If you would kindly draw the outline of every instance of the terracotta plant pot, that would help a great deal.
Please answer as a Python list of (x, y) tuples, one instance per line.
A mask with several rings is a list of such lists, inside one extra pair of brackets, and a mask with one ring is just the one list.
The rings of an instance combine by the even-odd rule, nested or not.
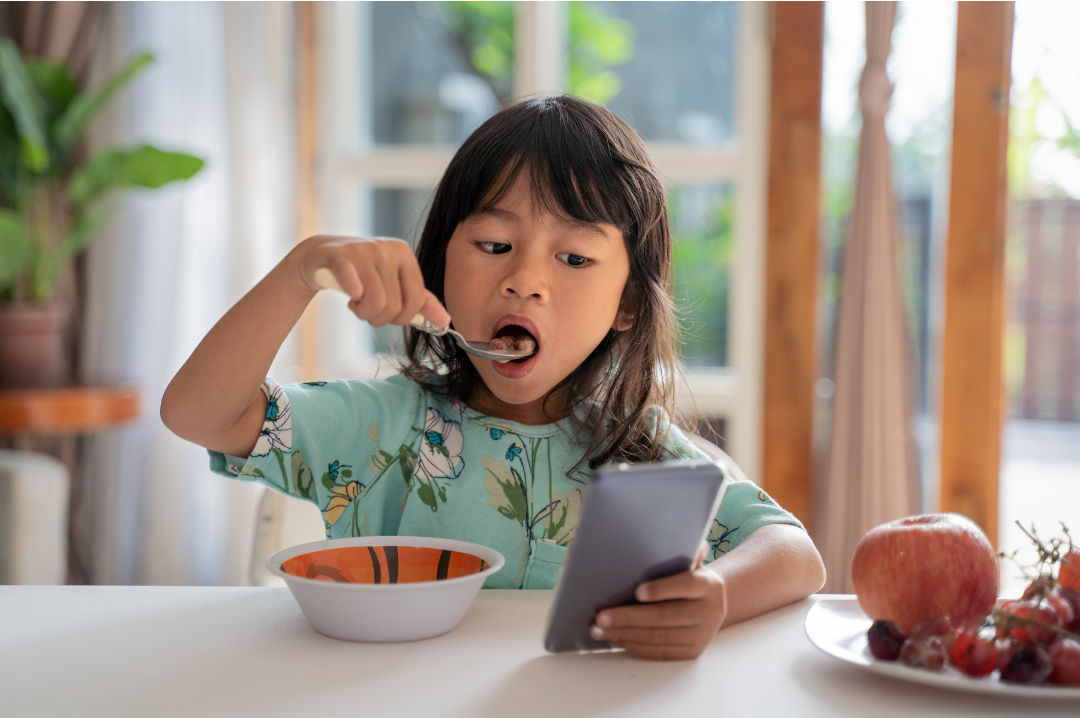
[(57, 301), (43, 304), (23, 303), (0, 305), (0, 389), (54, 388), (66, 384), (69, 378), (65, 336), (68, 314), (67, 307)]

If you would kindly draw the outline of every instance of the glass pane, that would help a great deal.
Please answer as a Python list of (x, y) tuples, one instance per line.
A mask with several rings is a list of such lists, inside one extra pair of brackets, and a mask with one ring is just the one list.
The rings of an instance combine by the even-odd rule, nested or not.
[[(1043, 539), (1061, 535), (1059, 521), (1080, 533), (1080, 129), (1080, 98), (1075, 91), (1080, 81), (1080, 48), (1075, 41), (1075, 28), (1080, 21), (1080, 6), (1070, 4), (1017, 3), (1014, 29), (1008, 159), (1010, 197), (1006, 251), (1007, 304), (1004, 358), (1008, 403), (1003, 441), (999, 507), (1001, 548), (1007, 552), (1019, 549), (1028, 564), (1036, 559), (1030, 543), (1014, 522), (1036, 527)], [(1013, 580), (1010, 596), (1019, 592), (1024, 582), (1015, 566), (1003, 573), (1003, 580)]]
[(500, 99), (509, 97), (513, 55), (513, 2), (444, 3), (376, 2), (370, 3), (371, 53), (365, 64), (372, 90), (371, 104), (373, 139), (376, 143), (460, 144), (472, 130), (498, 109)]
[(734, 96), (736, 53), (737, 3), (711, 2), (573, 2), (569, 9), (569, 91), (606, 105), (640, 132), (647, 140), (713, 145), (735, 138)]
[[(378, 236), (395, 237), (409, 241), (415, 247), (423, 228), (432, 195), (430, 190), (402, 189), (378, 189), (369, 191), (372, 198), (373, 222), (373, 235)], [(396, 324), (373, 329), (375, 351), (379, 353), (399, 354), (403, 352), (402, 328)]]
[(727, 185), (695, 185), (669, 188), (668, 201), (674, 239), (674, 294), (682, 323), (683, 337), (683, 360), (688, 367), (716, 367), (728, 365), (728, 337), (730, 269), (733, 244), (733, 194)]

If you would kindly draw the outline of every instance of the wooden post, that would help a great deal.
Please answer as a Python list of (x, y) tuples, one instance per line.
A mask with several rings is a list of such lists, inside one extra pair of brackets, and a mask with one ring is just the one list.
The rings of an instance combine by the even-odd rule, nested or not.
[(824, 17), (823, 2), (773, 2), (773, 34), (771, 60), (765, 289), (765, 323), (762, 486), (810, 528), (813, 510), (812, 492), (814, 383), (816, 378), (817, 272), (819, 264), (819, 231), (821, 207), (821, 105)]
[(1002, 364), (1006, 201), (1006, 156), (1013, 12), (1013, 2), (958, 2), (954, 110), (949, 213), (945, 275), (944, 364), (942, 386), (940, 503), (942, 510), (960, 512), (978, 523), (996, 546), (997, 541), (999, 464), (1004, 401)]

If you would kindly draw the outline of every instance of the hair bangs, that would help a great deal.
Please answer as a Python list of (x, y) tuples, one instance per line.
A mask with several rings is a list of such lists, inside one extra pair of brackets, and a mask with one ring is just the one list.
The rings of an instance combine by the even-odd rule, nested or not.
[(611, 224), (625, 233), (638, 225), (637, 217), (655, 215), (656, 208), (642, 206), (643, 198), (654, 196), (653, 192), (642, 191), (654, 173), (653, 168), (643, 166), (634, 156), (636, 149), (621, 147), (611, 139), (614, 134), (601, 125), (610, 118), (588, 116), (591, 108), (571, 107), (544, 100), (537, 100), (520, 107), (528, 110), (512, 133), (501, 133), (493, 137), (485, 157), (487, 161), (480, 175), (488, 180), (475, 188), (475, 197), (482, 198), (466, 214), (493, 208), (525, 172), (530, 182), (535, 211), (581, 222)]
[(611, 224), (623, 232), (631, 223), (626, 216), (616, 211), (621, 205), (620, 201), (612, 198), (610, 189), (601, 185), (595, 178), (572, 163), (556, 161), (549, 152), (529, 152), (511, 158), (495, 180), (482, 193), (482, 199), (468, 214), (481, 212), (494, 208), (521, 177), (526, 176), (529, 181), (533, 212), (537, 214), (547, 213), (559, 218), (582, 222)]

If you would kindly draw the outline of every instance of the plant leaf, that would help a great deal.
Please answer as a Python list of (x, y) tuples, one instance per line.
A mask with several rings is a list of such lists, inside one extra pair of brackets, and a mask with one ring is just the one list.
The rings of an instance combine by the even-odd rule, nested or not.
[(47, 120), (55, 119), (73, 100), (79, 93), (78, 84), (64, 65), (41, 59), (28, 59), (25, 64), (35, 87), (47, 105), (46, 110)]
[(176, 180), (188, 179), (200, 170), (205, 163), (199, 158), (188, 154), (167, 152), (149, 145), (143, 145), (134, 149), (120, 150), (106, 150), (98, 154), (73, 175), (69, 190), (69, 198), (77, 207), (82, 206), (98, 197), (107, 190), (135, 186), (155, 188)]
[(125, 85), (137, 74), (153, 61), (153, 56), (148, 53), (140, 53), (133, 58), (120, 70), (109, 78), (103, 86), (91, 92), (79, 95), (73, 100), (57, 121), (55, 128), (55, 140), (63, 151), (70, 150), (79, 140), (90, 118), (108, 102), (115, 93)]
[(18, 212), (8, 209), (0, 209), (0, 290), (14, 283), (29, 263), (32, 256), (32, 245), (23, 218)]
[(48, 169), (49, 157), (43, 124), (44, 102), (35, 88), (30, 74), (10, 36), (0, 39), (0, 99), (12, 115), (18, 132), (24, 159), (27, 165), (33, 172), (40, 173)]
[(48, 300), (53, 296), (56, 280), (72, 258), (88, 244), (98, 233), (108, 217), (109, 209), (105, 207), (95, 207), (83, 213), (78, 214), (67, 230), (61, 241), (54, 251), (42, 259), (44, 266), (32, 279), (30, 289), (30, 298), (36, 301)]

